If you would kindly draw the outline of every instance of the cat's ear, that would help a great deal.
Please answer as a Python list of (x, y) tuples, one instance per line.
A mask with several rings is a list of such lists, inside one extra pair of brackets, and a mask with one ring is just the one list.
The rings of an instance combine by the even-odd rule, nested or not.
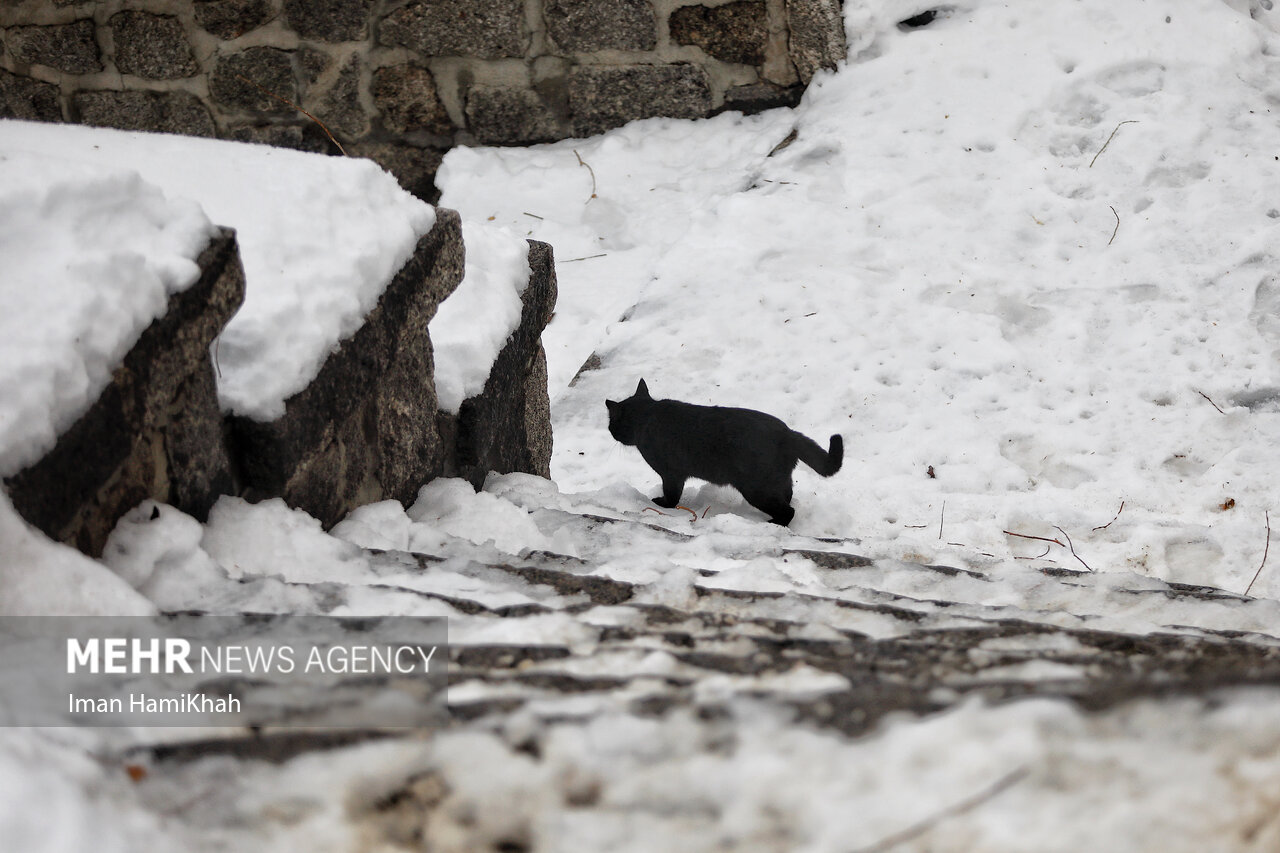
[(621, 405), (616, 401), (606, 399), (605, 401), (607, 409), (610, 413), (614, 412)]
[(651, 398), (646, 384), (643, 378), (640, 379), (634, 396), (644, 399), (649, 399)]

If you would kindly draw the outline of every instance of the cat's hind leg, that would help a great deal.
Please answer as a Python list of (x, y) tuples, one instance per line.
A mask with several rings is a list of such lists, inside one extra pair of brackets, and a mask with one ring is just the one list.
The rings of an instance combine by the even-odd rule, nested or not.
[(768, 515), (771, 522), (783, 526), (788, 526), (795, 514), (795, 510), (790, 504), (792, 488), (789, 479), (786, 484), (770, 490), (754, 490), (743, 495), (747, 502)]
[(665, 508), (675, 508), (678, 504), (686, 481), (686, 477), (670, 476), (662, 476), (663, 494), (652, 499), (653, 503)]

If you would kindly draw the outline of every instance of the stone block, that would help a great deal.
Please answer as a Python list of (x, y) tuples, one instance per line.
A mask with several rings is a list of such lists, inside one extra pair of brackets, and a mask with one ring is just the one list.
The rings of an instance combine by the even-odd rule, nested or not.
[(370, 123), (360, 99), (361, 83), (361, 57), (357, 54), (353, 54), (339, 72), (332, 85), (321, 95), (313, 111), (331, 133), (348, 140), (359, 139), (368, 133)]
[(132, 90), (128, 91), (86, 91), (77, 93), (72, 97), (73, 112), (83, 124), (127, 130), (174, 133), (194, 136), (215, 137), (217, 133), (213, 119), (206, 105), (193, 95), (183, 91), (157, 92)]
[(236, 141), (269, 145), (297, 150), (311, 150), (305, 143), (302, 127), (292, 124), (274, 124), (262, 125), (239, 124), (228, 127), (223, 135), (225, 139)]
[(232, 40), (260, 27), (274, 19), (276, 14), (268, 0), (195, 0), (193, 5), (195, 21), (199, 27), (223, 40)]
[(178, 79), (192, 76), (199, 70), (181, 23), (176, 17), (135, 11), (124, 11), (111, 16), (110, 21), (115, 47), (115, 61), (117, 69), (124, 74), (131, 74), (150, 79)]
[(0, 118), (61, 122), (63, 118), (58, 87), (52, 84), (41, 82), (0, 69)]
[(165, 502), (203, 520), (219, 495), (233, 491), (231, 467), (223, 439), (223, 420), (218, 404), (210, 344), (243, 300), (244, 279), (233, 232), (223, 229), (198, 258), (202, 275), (191, 287), (170, 297), (166, 313), (148, 327), (113, 373), (111, 382), (88, 411), (67, 430), (47, 456), (4, 482), (15, 506), (27, 520), (53, 538), (97, 557), (117, 520), (146, 497)]
[(732, 87), (725, 92), (723, 111), (738, 111), (748, 115), (766, 110), (782, 107), (795, 107), (799, 103), (804, 91), (804, 86), (790, 86), (786, 87), (762, 83)]
[(386, 129), (399, 134), (421, 131), (443, 136), (450, 136), (456, 130), (438, 94), (434, 80), (428, 69), (410, 64), (382, 67), (374, 71), (371, 90), (373, 102)]
[(303, 38), (330, 43), (360, 40), (367, 36), (372, 0), (284, 0), (284, 13), (288, 25)]
[(760, 0), (745, 0), (715, 7), (701, 6), (686, 6), (676, 9), (669, 18), (669, 29), (672, 40), (679, 44), (699, 47), (711, 57), (727, 62), (758, 66), (764, 63), (768, 37), (767, 5)]
[(524, 0), (416, 0), (384, 17), (378, 29), (378, 44), (386, 46), (411, 48), (424, 56), (472, 56), (491, 59), (523, 56), (529, 40), (526, 30)]
[(467, 479), (478, 491), (489, 472), (503, 473), (522, 472), (549, 478), (553, 438), (551, 429), (546, 356), (540, 338), (553, 313), (558, 291), (551, 245), (531, 240), (529, 257), (531, 276), (522, 297), (523, 308), (520, 322), (495, 361), (481, 394), (464, 400), (456, 418), (441, 412), (442, 434), (453, 439), (453, 450), (446, 474)]
[(550, 37), (561, 49), (574, 52), (589, 52), (609, 49), (647, 51), (656, 47), (657, 24), (654, 10), (649, 0), (547, 0), (544, 15)]
[(568, 135), (560, 120), (538, 93), (529, 89), (510, 87), (474, 86), (468, 94), (465, 111), (469, 129), (480, 143), (497, 145), (538, 143), (562, 139)]
[(228, 108), (276, 114), (291, 114), (295, 112), (293, 107), (266, 93), (298, 104), (298, 91), (290, 52), (270, 47), (253, 47), (240, 52), (218, 57), (209, 81), (210, 96), (217, 103)]
[(438, 208), (436, 226), (420, 240), (415, 253), (388, 286), (360, 329), (337, 346), (308, 387), (285, 401), (285, 415), (267, 424), (236, 415), (229, 418), (231, 442), (243, 476), (244, 494), (250, 499), (280, 496), (292, 507), (304, 509), (329, 528), (356, 506), (389, 498), (411, 504), (421, 485), (441, 472), (445, 460), (435, 421), (437, 404), (433, 380), (434, 364), (427, 326), (440, 301), (458, 285), (464, 271), (460, 219), (456, 212)]
[(389, 143), (362, 143), (346, 147), (349, 154), (374, 160), (385, 170), (393, 175), (404, 189), (428, 203), (435, 204), (441, 195), (434, 183), (435, 176), (443, 160), (444, 152), (436, 149)]
[(95, 33), (95, 25), (92, 19), (85, 18), (67, 24), (40, 26), (20, 26), (8, 28), (5, 32), (5, 41), (9, 51), (15, 59), (22, 63), (43, 65), (76, 75), (104, 70)]
[(677, 118), (694, 118), (707, 115), (711, 107), (710, 87), (703, 69), (689, 64), (643, 65), (608, 67), (576, 67), (569, 74), (569, 102), (574, 134), (580, 136), (597, 134), (633, 120), (661, 116)]
[(788, 52), (802, 83), (807, 85), (818, 70), (835, 68), (836, 64), (846, 58), (847, 46), (843, 25), (840, 0), (785, 0), (785, 13), (789, 33)]

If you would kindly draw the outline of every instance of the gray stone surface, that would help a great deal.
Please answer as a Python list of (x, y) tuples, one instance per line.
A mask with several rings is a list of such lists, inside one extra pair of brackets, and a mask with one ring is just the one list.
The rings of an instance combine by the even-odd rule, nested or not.
[(396, 133), (408, 133), (423, 131), (442, 136), (451, 135), (455, 128), (440, 98), (432, 75), (426, 68), (409, 63), (378, 68), (374, 71), (371, 90), (374, 106), (380, 115), (383, 127)]
[(840, 0), (785, 0), (786, 19), (789, 32), (788, 52), (802, 83), (807, 85), (818, 70), (835, 68), (837, 62), (844, 60), (847, 54), (847, 46), (843, 25)]
[(237, 124), (227, 128), (223, 137), (231, 140), (269, 145), (298, 150), (311, 150), (306, 144), (302, 128), (292, 124), (273, 124), (265, 125)]
[(468, 128), (479, 142), (486, 144), (525, 144), (551, 141), (563, 138), (567, 135), (562, 122), (537, 92), (523, 88), (488, 86), (475, 86), (469, 91), (465, 110)]
[(135, 11), (124, 11), (111, 16), (110, 23), (115, 49), (115, 65), (121, 73), (135, 75), (150, 79), (175, 79), (193, 76), (199, 70), (181, 23), (176, 17)]
[(95, 404), (59, 438), (55, 448), (38, 462), (4, 481), (15, 506), (25, 518), (52, 538), (71, 544), (97, 557), (118, 518), (149, 496), (203, 520), (219, 495), (233, 491), (230, 463), (222, 440), (223, 428), (209, 346), (244, 298), (244, 279), (233, 232), (224, 229), (200, 256), (201, 278), (188, 289), (171, 297), (165, 314), (144, 330)]
[(309, 386), (286, 401), (284, 416), (267, 424), (236, 416), (230, 417), (231, 443), (243, 476), (244, 493), (251, 499), (279, 496), (331, 527), (353, 508), (369, 502), (392, 498), (411, 504), (420, 486), (443, 470), (444, 456), (435, 422), (437, 405), (428, 324), (440, 301), (461, 282), (464, 257), (458, 213), (439, 208), (434, 229), (420, 240), (414, 255), (390, 283), (360, 329), (338, 345)]
[(195, 96), (182, 91), (160, 92), (130, 90), (126, 91), (84, 91), (76, 93), (72, 98), (73, 112), (83, 124), (129, 130), (175, 133), (195, 136), (212, 137), (217, 135), (213, 119), (207, 107)]
[(370, 121), (360, 99), (361, 58), (359, 54), (352, 54), (329, 89), (324, 92), (313, 112), (334, 135), (344, 140), (354, 140), (363, 136), (369, 131)]
[(18, 26), (8, 28), (4, 34), (4, 41), (11, 55), (21, 63), (40, 64), (72, 74), (83, 74), (103, 70), (93, 19), (85, 18), (67, 24), (40, 26)]
[(341, 42), (364, 39), (367, 34), (372, 0), (284, 0), (283, 7), (286, 20), (289, 26), (303, 38), (326, 42)]
[(656, 42), (657, 22), (653, 7), (648, 0), (546, 0), (544, 15), (550, 36), (557, 46), (566, 51), (587, 52), (609, 49), (642, 51), (654, 49)]
[(53, 85), (17, 75), (0, 68), (0, 118), (47, 121), (61, 121), (63, 117), (58, 87)]
[(763, 0), (746, 0), (713, 7), (703, 6), (686, 6), (676, 9), (669, 18), (669, 29), (672, 40), (678, 44), (698, 46), (714, 58), (727, 62), (758, 66), (764, 62), (768, 36), (767, 8)]
[(529, 241), (530, 280), (522, 296), (522, 320), (496, 359), (482, 393), (463, 402), (454, 424), (444, 426), (441, 433), (452, 434), (454, 444), (451, 463), (446, 464), (445, 473), (467, 479), (479, 490), (489, 472), (505, 473), (522, 472), (549, 478), (552, 441), (545, 351), (541, 343), (541, 334), (553, 314), (558, 290), (552, 248), (544, 243)]
[(804, 86), (783, 87), (765, 83), (732, 87), (726, 91), (723, 109), (727, 111), (738, 111), (749, 114), (780, 107), (795, 107), (803, 96)]
[(221, 39), (228, 40), (235, 39), (262, 26), (275, 18), (276, 12), (267, 0), (194, 0), (193, 6), (194, 18), (198, 26)]
[(298, 93), (290, 52), (270, 47), (252, 47), (241, 52), (220, 56), (217, 60), (209, 81), (210, 95), (214, 101), (228, 108), (272, 114), (292, 114), (296, 109), (269, 94), (298, 103)]
[(380, 45), (408, 47), (426, 56), (469, 56), (486, 58), (523, 57), (528, 40), (523, 0), (416, 0), (384, 17), (378, 28), (377, 38)]
[(442, 161), (444, 152), (440, 150), (392, 143), (362, 143), (347, 147), (348, 154), (372, 159), (393, 175), (404, 189), (427, 202), (435, 205), (441, 195), (433, 182)]
[(633, 120), (661, 116), (677, 118), (693, 118), (706, 115), (711, 107), (710, 87), (705, 72), (701, 67), (689, 64), (676, 65), (599, 67), (578, 66), (571, 71), (569, 79), (569, 103), (575, 136), (589, 136), (619, 126)]

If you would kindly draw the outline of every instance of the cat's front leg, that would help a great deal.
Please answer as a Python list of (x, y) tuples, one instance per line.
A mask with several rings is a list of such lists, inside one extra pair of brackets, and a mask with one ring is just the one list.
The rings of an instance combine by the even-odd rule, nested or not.
[(656, 505), (666, 508), (673, 508), (678, 506), (686, 478), (682, 477), (673, 477), (663, 476), (663, 494), (652, 499)]

